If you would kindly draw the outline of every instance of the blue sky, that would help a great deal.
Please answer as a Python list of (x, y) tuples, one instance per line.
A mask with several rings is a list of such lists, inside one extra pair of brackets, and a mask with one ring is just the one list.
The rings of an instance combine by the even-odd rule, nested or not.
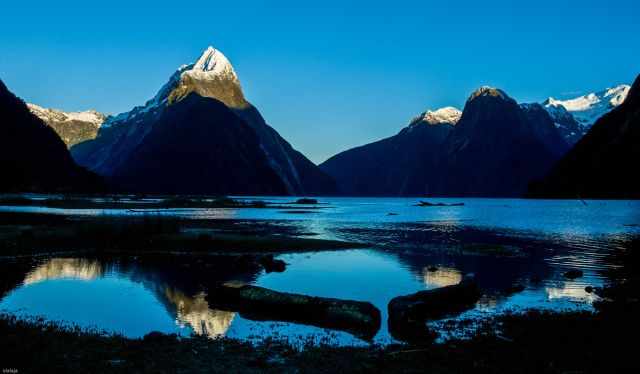
[(427, 109), (451, 105), (462, 108), (468, 95), (481, 84), (500, 87), (519, 101), (539, 101), (549, 96), (564, 97), (632, 81), (640, 71), (640, 1), (621, 0), (609, 5), (604, 1), (530, 1), (525, 4), (514, 1), (321, 1), (311, 5), (304, 1), (178, 2), (115, 0), (92, 4), (86, 1), (36, 1), (3, 3), (0, 26), (0, 76), (16, 94), (39, 105), (67, 110), (95, 109), (109, 113), (123, 112), (150, 99), (178, 66), (195, 60), (206, 46), (213, 45), (227, 55), (237, 71), (248, 99), (261, 110), (267, 121), (298, 149), (317, 163), (342, 150), (397, 133), (413, 116)]

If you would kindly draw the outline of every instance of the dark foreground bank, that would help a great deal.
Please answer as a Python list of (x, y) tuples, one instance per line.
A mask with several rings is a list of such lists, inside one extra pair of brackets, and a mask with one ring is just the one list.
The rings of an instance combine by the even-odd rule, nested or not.
[(65, 372), (90, 372), (95, 373), (128, 372), (152, 373), (165, 372), (221, 372), (309, 372), (314, 373), (357, 372), (426, 372), (443, 373), (476, 372), (551, 373), (584, 372), (631, 372), (640, 368), (635, 356), (635, 338), (639, 330), (630, 313), (624, 318), (612, 318), (606, 313), (545, 314), (537, 311), (521, 315), (503, 316), (488, 323), (468, 340), (452, 340), (442, 344), (402, 345), (362, 348), (321, 346), (295, 346), (283, 341), (265, 340), (255, 345), (228, 339), (211, 340), (201, 337), (182, 339), (175, 336), (151, 333), (142, 339), (129, 339), (67, 329), (55, 325), (32, 322), (22, 322), (6, 316), (0, 319), (0, 347), (4, 357), (0, 365), (6, 368), (16, 368), (20, 373)]

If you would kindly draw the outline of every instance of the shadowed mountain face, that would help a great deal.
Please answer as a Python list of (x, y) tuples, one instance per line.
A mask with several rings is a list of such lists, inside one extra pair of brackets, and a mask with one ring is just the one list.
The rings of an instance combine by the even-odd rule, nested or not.
[(297, 195), (331, 195), (336, 193), (337, 189), (335, 180), (324, 172), (301, 153), (293, 148), (277, 131), (267, 124), (262, 116), (254, 106), (250, 105), (246, 108), (234, 109), (235, 113), (254, 129), (260, 140), (262, 148), (267, 156), (270, 165), (281, 178), (286, 188), (287, 193)]
[[(241, 194), (334, 194), (336, 189), (334, 181), (288, 143), (264, 121), (258, 110), (245, 100), (236, 74), (228, 59), (221, 52), (209, 47), (195, 63), (181, 67), (160, 90), (156, 96), (144, 105), (109, 119), (102, 125), (96, 139), (78, 144), (71, 149), (73, 157), (82, 165), (117, 182), (126, 189), (150, 192), (200, 193)], [(171, 109), (188, 99), (188, 105), (195, 113)], [(162, 130), (155, 131), (157, 123), (164, 123)], [(174, 125), (166, 127), (167, 115)], [(203, 153), (207, 146), (212, 148), (205, 157)], [(224, 137), (228, 145), (225, 149), (221, 142)], [(176, 157), (169, 160), (165, 154), (172, 154)], [(193, 96), (214, 100), (196, 100)], [(191, 149), (196, 143), (201, 151)], [(210, 120), (202, 116), (207, 111)], [(230, 129), (231, 124), (239, 129)], [(187, 129), (193, 134), (184, 134)], [(264, 169), (265, 163), (270, 171)]]
[(352, 195), (415, 196), (521, 196), (525, 193), (529, 182), (545, 174), (551, 167), (568, 149), (568, 145), (559, 133), (547, 111), (538, 104), (520, 106), (502, 91), (485, 87), (474, 92), (468, 101), (462, 114), (453, 121), (413, 123), (395, 136), (341, 153), (322, 163), (321, 168), (338, 180), (342, 193)]
[(65, 191), (93, 191), (102, 188), (102, 183), (97, 176), (76, 165), (69, 153), (64, 143), (55, 132), (29, 110), (26, 104), (10, 92), (1, 80), (0, 83), (0, 129), (2, 133), (0, 140), (0, 168), (3, 174), (0, 186), (0, 191), (37, 191), (42, 192)]
[[(440, 194), (451, 196), (521, 196), (525, 193), (529, 182), (545, 174), (564, 151), (557, 143), (555, 129), (551, 120), (541, 121), (529, 115), (511, 98), (501, 91), (493, 88), (481, 88), (472, 94), (467, 102), (462, 116), (455, 129), (444, 144), (442, 168), (443, 182), (439, 188)], [(548, 135), (552, 133), (551, 144)], [(547, 117), (547, 113), (538, 113)]]
[(239, 194), (286, 194), (286, 189), (280, 178), (270, 166), (265, 155), (260, 149), (259, 140), (254, 131), (221, 102), (192, 93), (180, 101), (166, 108), (157, 118), (144, 139), (122, 162), (111, 177), (116, 184), (133, 191), (168, 193), (226, 194), (231, 192)]
[(565, 157), (561, 159), (545, 179), (532, 185), (531, 195), (541, 197), (551, 197), (574, 198), (578, 197), (599, 198), (640, 198), (640, 175), (637, 170), (640, 159), (640, 76), (638, 76), (623, 103), (599, 119), (587, 133)]
[(415, 194), (420, 194), (425, 185), (429, 185), (437, 175), (437, 158), (440, 146), (451, 131), (455, 123), (428, 123), (414, 122), (394, 136), (372, 143), (346, 151), (332, 157), (319, 166), (338, 181), (340, 192), (347, 195), (382, 196), (399, 196)]

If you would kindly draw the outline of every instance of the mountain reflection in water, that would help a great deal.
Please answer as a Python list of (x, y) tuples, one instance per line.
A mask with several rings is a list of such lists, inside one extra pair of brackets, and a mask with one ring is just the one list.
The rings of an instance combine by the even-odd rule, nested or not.
[[(415, 248), (346, 250), (283, 254), (278, 257), (288, 264), (285, 272), (267, 274), (251, 261), (240, 260), (235, 256), (205, 255), (200, 256), (170, 255), (122, 256), (118, 257), (56, 258), (41, 260), (33, 266), (0, 259), (0, 272), (4, 271), (8, 292), (0, 301), (0, 309), (26, 317), (36, 315), (52, 320), (76, 323), (82, 327), (95, 327), (137, 338), (153, 331), (188, 335), (192, 333), (215, 338), (223, 336), (241, 339), (269, 337), (291, 338), (328, 337), (337, 344), (367, 344), (346, 331), (327, 330), (305, 317), (275, 321), (257, 316), (261, 311), (218, 310), (225, 304), (216, 290), (221, 283), (236, 280), (278, 291), (314, 296), (371, 302), (382, 314), (382, 325), (373, 342), (384, 344), (394, 342), (387, 329), (387, 304), (393, 297), (459, 283), (465, 273), (475, 273), (483, 295), (475, 308), (455, 318), (481, 318), (512, 310), (535, 308), (558, 310), (590, 310), (595, 297), (584, 290), (585, 286), (600, 287), (606, 280), (608, 270), (617, 264), (613, 251), (625, 246), (624, 240), (607, 238), (571, 239), (583, 245), (565, 249), (554, 242), (541, 241), (525, 241), (521, 238), (499, 237), (501, 244), (526, 248), (527, 256), (493, 256), (473, 255), (447, 250), (450, 233), (445, 233), (444, 245), (425, 245)], [(408, 224), (401, 230), (367, 229), (375, 238), (388, 233), (387, 242), (418, 242), (429, 228), (422, 225)], [(571, 267), (585, 271), (583, 278), (568, 280), (562, 276)], [(493, 234), (469, 232), (486, 244)], [(405, 238), (395, 238), (399, 232)]]
[(176, 320), (182, 328), (186, 325), (190, 326), (195, 334), (200, 335), (205, 335), (211, 338), (224, 336), (229, 328), (234, 318), (235, 313), (231, 312), (211, 309), (205, 298), (206, 293), (199, 293), (192, 297), (187, 296), (183, 293), (175, 289), (165, 288), (165, 296), (168, 301), (176, 307)]
[(430, 271), (428, 267), (424, 267), (423, 270), (423, 275), (424, 283), (430, 288), (436, 288), (448, 286), (457, 284), (461, 281), (463, 276), (461, 272), (458, 270), (450, 268), (438, 268), (434, 271), (435, 270)]
[(30, 272), (26, 276), (23, 283), (27, 285), (34, 283), (52, 279), (63, 279), (67, 278), (71, 279), (88, 280), (94, 279), (103, 276), (104, 270), (100, 262), (92, 260), (73, 258), (54, 258), (47, 261)]
[[(49, 281), (78, 281), (89, 282), (104, 279), (117, 279), (141, 286), (149, 292), (174, 320), (179, 330), (187, 333), (191, 332), (213, 338), (225, 335), (235, 316), (233, 312), (211, 309), (206, 299), (206, 293), (202, 291), (194, 293), (178, 288), (177, 284), (188, 285), (186, 288), (190, 290), (203, 286), (197, 278), (202, 275), (203, 268), (208, 270), (226, 266), (227, 258), (216, 258), (217, 265), (205, 264), (201, 266), (188, 264), (195, 259), (191, 257), (176, 261), (164, 258), (160, 259), (140, 261), (134, 258), (123, 258), (115, 260), (107, 260), (76, 258), (53, 258), (45, 261), (26, 273), (22, 282), (24, 290), (31, 286)], [(210, 277), (212, 284), (225, 281), (230, 276), (227, 271), (222, 278)], [(236, 274), (239, 279), (251, 280), (253, 274)], [(97, 295), (78, 294), (77, 297), (91, 298)], [(127, 294), (127, 288), (133, 287), (129, 284), (120, 294)], [(89, 315), (96, 311), (86, 310)], [(109, 305), (118, 309), (118, 305)], [(76, 304), (75, 308), (81, 307)]]

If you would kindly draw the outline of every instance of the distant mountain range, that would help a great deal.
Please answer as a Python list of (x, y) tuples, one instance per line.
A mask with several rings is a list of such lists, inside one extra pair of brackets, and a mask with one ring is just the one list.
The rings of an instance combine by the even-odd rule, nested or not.
[(100, 128), (96, 138), (74, 145), (70, 150), (76, 161), (124, 188), (151, 192), (243, 194), (288, 194), (303, 195), (332, 194), (336, 192), (335, 182), (302, 154), (298, 152), (271, 127), (267, 125), (260, 113), (244, 97), (239, 80), (230, 62), (220, 51), (209, 46), (195, 63), (180, 67), (152, 100), (128, 112), (107, 118)]
[(568, 149), (567, 143), (560, 135), (551, 118), (540, 104), (520, 106), (502, 90), (483, 86), (470, 96), (462, 113), (452, 108), (446, 108), (421, 115), (395, 136), (343, 152), (331, 158), (319, 166), (336, 179), (342, 193), (352, 195), (413, 196), (519, 196), (526, 192), (528, 182), (533, 178), (542, 176)]
[(0, 81), (0, 145), (0, 169), (2, 173), (0, 184), (0, 192), (18, 192), (22, 191), (43, 192), (90, 192), (103, 190), (104, 186), (100, 178), (75, 164), (63, 142), (56, 133), (39, 118), (30, 112), (26, 104), (9, 91), (2, 81)]
[(357, 196), (480, 196), (493, 197), (522, 196), (529, 191), (530, 196), (573, 197), (637, 197), (637, 178), (630, 176), (638, 159), (638, 80), (632, 87), (624, 85), (566, 100), (548, 99), (541, 103), (519, 104), (499, 88), (483, 87), (473, 92), (467, 100), (463, 111), (450, 107), (425, 112), (415, 117), (396, 135), (339, 153), (317, 166), (296, 150), (274, 130), (245, 98), (237, 75), (229, 60), (219, 51), (209, 46), (194, 63), (181, 66), (151, 100), (124, 113), (109, 117), (94, 111), (70, 113), (23, 103), (2, 86), (2, 126), (9, 136), (4, 138), (2, 161), (12, 178), (3, 190), (75, 190), (99, 184), (97, 177), (74, 164), (65, 145), (77, 163), (100, 175), (122, 191), (188, 194), (352, 195)]
[(630, 89), (625, 92), (626, 100), (599, 118), (586, 134), (565, 157), (564, 156), (544, 179), (531, 185), (530, 195), (537, 197), (574, 198), (640, 198), (640, 174), (637, 169), (640, 162), (640, 74)]

